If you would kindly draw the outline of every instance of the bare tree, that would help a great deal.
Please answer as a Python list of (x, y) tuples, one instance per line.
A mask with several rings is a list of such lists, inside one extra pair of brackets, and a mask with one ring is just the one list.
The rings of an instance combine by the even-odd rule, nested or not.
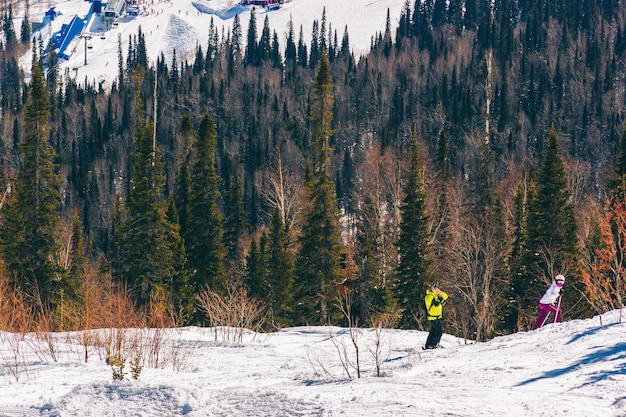
[(245, 288), (230, 285), (225, 295), (220, 294), (207, 288), (199, 293), (196, 297), (200, 309), (204, 311), (209, 321), (215, 332), (215, 341), (220, 336), (223, 340), (227, 341), (242, 342), (244, 334), (250, 331), (261, 331), (265, 324), (267, 316), (266, 312), (266, 308), (263, 303), (253, 298), (249, 297)]
[[(277, 146), (274, 151), (273, 165), (265, 173), (263, 177), (264, 187), (260, 187), (268, 201), (270, 207), (277, 207), (283, 220), (291, 231), (297, 219), (301, 205), (302, 194), (304, 191), (299, 175), (290, 168), (291, 165), (285, 161), (285, 152), (281, 146)], [(295, 150), (287, 151), (287, 155), (293, 155)]]
[(506, 245), (487, 234), (483, 233), (479, 226), (463, 228), (458, 238), (457, 244), (453, 252), (453, 256), (457, 261), (457, 274), (456, 289), (466, 303), (476, 341), (485, 341), (493, 332), (497, 316), (496, 314), (500, 298), (504, 290), (499, 273), (504, 258), (506, 254)]

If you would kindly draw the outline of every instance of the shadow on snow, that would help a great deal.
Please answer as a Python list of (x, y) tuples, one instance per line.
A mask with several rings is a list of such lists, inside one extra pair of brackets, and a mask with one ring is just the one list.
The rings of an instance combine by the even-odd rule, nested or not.
[(543, 379), (556, 378), (578, 369), (583, 366), (600, 362), (613, 362), (617, 361), (616, 366), (612, 369), (608, 369), (594, 373), (586, 384), (589, 384), (601, 381), (613, 375), (626, 374), (626, 343), (619, 343), (612, 347), (596, 351), (587, 355), (580, 360), (565, 368), (551, 370), (544, 373), (543, 375), (520, 382), (516, 386), (526, 385)]

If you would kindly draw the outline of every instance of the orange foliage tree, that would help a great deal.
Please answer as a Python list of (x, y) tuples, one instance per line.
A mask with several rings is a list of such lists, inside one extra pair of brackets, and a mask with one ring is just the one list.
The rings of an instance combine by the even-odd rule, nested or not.
[(623, 301), (626, 294), (626, 277), (625, 273), (626, 261), (626, 193), (617, 193), (607, 205), (606, 213), (600, 225), (600, 236), (599, 247), (594, 250), (593, 256), (589, 257), (581, 273), (586, 295), (593, 308), (600, 314), (611, 310), (623, 308)]

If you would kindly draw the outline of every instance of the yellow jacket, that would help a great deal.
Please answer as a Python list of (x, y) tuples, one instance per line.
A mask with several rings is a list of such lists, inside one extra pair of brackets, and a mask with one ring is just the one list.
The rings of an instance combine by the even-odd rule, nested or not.
[(448, 295), (442, 291), (435, 293), (430, 289), (426, 290), (425, 303), (428, 316), (429, 321), (440, 319), (442, 316), (442, 308), (446, 303)]

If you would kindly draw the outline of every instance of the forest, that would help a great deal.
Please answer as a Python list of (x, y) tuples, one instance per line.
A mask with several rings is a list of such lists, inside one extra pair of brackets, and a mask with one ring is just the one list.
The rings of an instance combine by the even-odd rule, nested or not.
[[(332, 28), (324, 14), (313, 24), (311, 44), (304, 43), (303, 28), (292, 23), (283, 49), (266, 19), (259, 34), (254, 11), (245, 35), (236, 16), (231, 32), (221, 35), (211, 21), (208, 37), (190, 60), (147, 57), (144, 33), (118, 40), (118, 75), (110, 90), (87, 78), (82, 83), (58, 71), (55, 49), (31, 39), (29, 23), (13, 28), (13, 7), (3, 6), (0, 54), (0, 330), (43, 328), (53, 331), (118, 326), (159, 326), (244, 324), (266, 330), (297, 325), (385, 326), (420, 330), (427, 324), (422, 299), (433, 281), (451, 296), (444, 312), (445, 332), (481, 342), (497, 335), (529, 330), (538, 312), (538, 300), (557, 273), (567, 277), (562, 304), (565, 321), (621, 308), (626, 294), (625, 258), (626, 232), (626, 93), (626, 5), (620, 0), (419, 0), (407, 1), (395, 28), (388, 12), (385, 32), (373, 34), (370, 53), (357, 57), (351, 52), (349, 30)], [(17, 61), (27, 52), (33, 55), (32, 79), (26, 81)]]

